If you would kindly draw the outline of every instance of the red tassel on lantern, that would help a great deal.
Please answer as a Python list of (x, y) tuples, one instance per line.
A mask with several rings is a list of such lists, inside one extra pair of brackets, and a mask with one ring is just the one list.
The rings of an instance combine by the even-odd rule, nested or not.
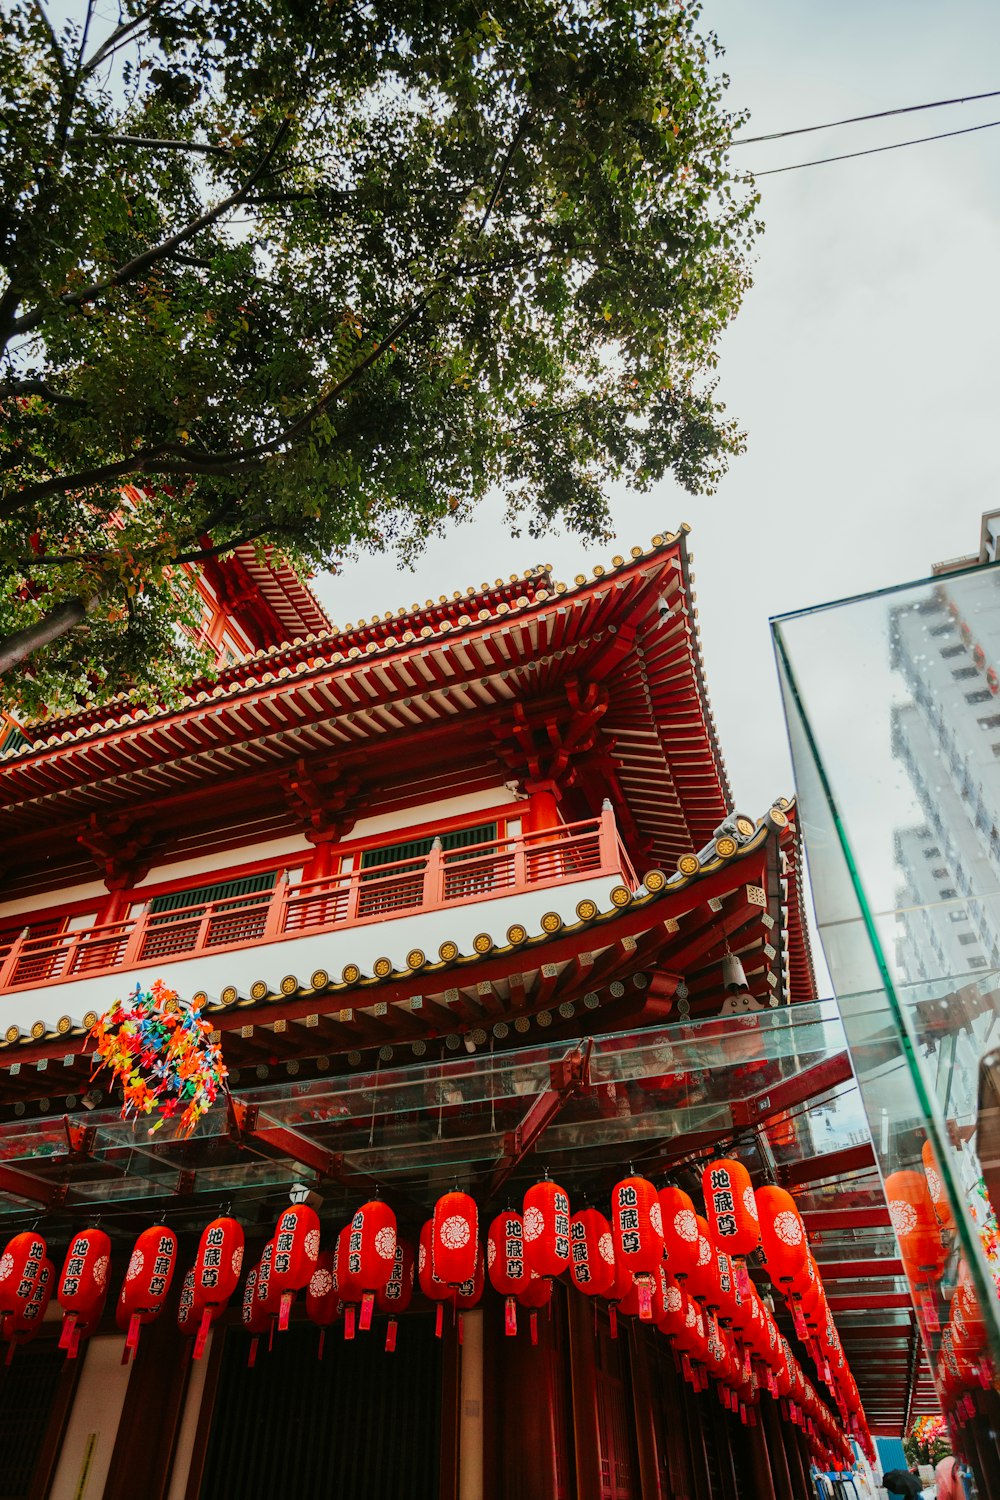
[(517, 1330), (516, 1297), (530, 1275), (524, 1259), (523, 1222), (518, 1212), (508, 1209), (496, 1216), (490, 1225), (487, 1238), (487, 1265), (490, 1282), (496, 1292), (505, 1299), (505, 1336), (514, 1336)]
[(386, 1352), (394, 1352), (396, 1345), (398, 1318), (409, 1306), (413, 1295), (415, 1275), (415, 1255), (413, 1247), (409, 1242), (397, 1240), (392, 1269), (385, 1285), (376, 1295), (375, 1302), (377, 1310), (389, 1314), (385, 1348)]
[(317, 1358), (322, 1358), (325, 1342), (325, 1330), (335, 1322), (341, 1311), (336, 1274), (336, 1252), (328, 1249), (319, 1253), (316, 1266), (306, 1290), (305, 1304), (307, 1316), (320, 1330)]
[(438, 1303), (435, 1322), (435, 1336), (441, 1338), (443, 1331), (443, 1302), (451, 1299), (452, 1289), (447, 1283), (438, 1279), (435, 1273), (431, 1249), (433, 1230), (433, 1220), (428, 1220), (421, 1228), (418, 1245), (418, 1281), (422, 1295)]

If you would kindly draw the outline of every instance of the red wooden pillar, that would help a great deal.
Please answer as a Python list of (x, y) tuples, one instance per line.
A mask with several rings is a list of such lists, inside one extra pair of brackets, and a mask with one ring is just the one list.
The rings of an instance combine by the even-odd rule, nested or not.
[(674, 1353), (665, 1341), (657, 1346), (659, 1372), (658, 1383), (661, 1394), (666, 1476), (666, 1494), (669, 1500), (693, 1500), (695, 1490), (692, 1478), (690, 1451), (685, 1429), (684, 1412), (683, 1381), (676, 1367)]
[(163, 1500), (169, 1489), (173, 1456), (191, 1363), (187, 1340), (179, 1333), (174, 1318), (165, 1313), (143, 1331), (128, 1384), (102, 1500), (134, 1500), (139, 1495), (145, 1500)]
[(778, 1408), (771, 1397), (762, 1392), (758, 1414), (766, 1441), (777, 1500), (797, 1500), (793, 1486)]
[(654, 1389), (650, 1368), (652, 1352), (648, 1334), (641, 1324), (631, 1321), (629, 1325), (630, 1356), (634, 1420), (639, 1467), (640, 1494), (643, 1500), (663, 1500), (660, 1478), (660, 1447), (657, 1416), (658, 1393)]
[[(734, 1452), (734, 1434), (738, 1425), (730, 1415), (719, 1403), (714, 1386), (700, 1396), (699, 1403), (704, 1414), (707, 1407), (709, 1430), (719, 1476), (721, 1500), (739, 1500), (739, 1488), (736, 1475), (737, 1458)], [(774, 1500), (767, 1492), (753, 1489), (754, 1500)]]
[(715, 1500), (711, 1491), (711, 1484), (702, 1417), (701, 1403), (703, 1398), (694, 1393), (686, 1381), (680, 1381), (680, 1389), (682, 1400), (681, 1413), (688, 1444), (693, 1500)]
[(444, 1320), (443, 1339), (441, 1410), (440, 1485), (440, 1500), (457, 1500), (459, 1472), (460, 1401), (461, 1397), (460, 1364), (460, 1348), (457, 1335), (457, 1325), (447, 1315)]
[(559, 824), (558, 807), (560, 792), (555, 783), (550, 781), (533, 782), (524, 783), (530, 797), (526, 808), (525, 831), (532, 832), (555, 827)]
[(772, 1468), (767, 1439), (758, 1409), (755, 1413), (757, 1419), (755, 1425), (746, 1427), (746, 1440), (754, 1478), (754, 1490), (755, 1500), (777, 1500)]
[[(80, 1373), (85, 1361), (79, 1359), (72, 1361), (66, 1360), (60, 1373), (49, 1414), (46, 1430), (28, 1494), (28, 1500), (45, 1500), (49, 1493), (69, 1419)], [(13, 1378), (16, 1378), (16, 1367), (12, 1366)]]
[(602, 1500), (601, 1473), (600, 1425), (597, 1391), (597, 1371), (593, 1303), (581, 1295), (570, 1295), (567, 1300), (572, 1411), (572, 1424), (575, 1460), (577, 1500)]

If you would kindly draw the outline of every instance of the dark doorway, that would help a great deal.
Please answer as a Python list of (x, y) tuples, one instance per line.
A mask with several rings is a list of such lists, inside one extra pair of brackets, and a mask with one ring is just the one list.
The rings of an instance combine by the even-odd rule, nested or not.
[(246, 1366), (249, 1341), (236, 1330), (228, 1335), (224, 1352), (201, 1491), (202, 1500), (238, 1495), (244, 1500), (274, 1500), (275, 1496), (295, 1496), (297, 1500), (328, 1500), (339, 1495), (362, 1495), (367, 1500), (437, 1500), (440, 1430), (441, 1345), (433, 1336), (433, 1315), (417, 1314), (401, 1319), (396, 1353), (386, 1355), (381, 1327), (345, 1342), (339, 1327), (327, 1331), (325, 1359), (317, 1360), (318, 1330), (303, 1325), (276, 1336), (272, 1354), (262, 1349), (254, 1369)]

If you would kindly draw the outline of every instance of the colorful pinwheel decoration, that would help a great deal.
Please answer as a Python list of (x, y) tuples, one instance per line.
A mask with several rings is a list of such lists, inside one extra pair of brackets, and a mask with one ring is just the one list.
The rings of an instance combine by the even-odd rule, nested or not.
[(148, 1129), (151, 1135), (168, 1119), (178, 1118), (177, 1138), (188, 1138), (222, 1092), (227, 1091), (227, 1071), (219, 1044), (210, 1039), (211, 1024), (202, 1018), (200, 1007), (180, 999), (174, 990), (157, 979), (146, 993), (138, 986), (124, 1001), (117, 1001), (98, 1020), (89, 1032), (100, 1058), (92, 1076), (107, 1066), (121, 1083), (124, 1096), (122, 1116), (159, 1113), (160, 1118)]

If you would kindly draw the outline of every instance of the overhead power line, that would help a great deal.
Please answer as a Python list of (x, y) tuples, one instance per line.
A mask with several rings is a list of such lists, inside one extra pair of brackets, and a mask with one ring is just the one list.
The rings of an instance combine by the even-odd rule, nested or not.
[(1000, 96), (1000, 90), (895, 108), (810, 126), (775, 132), (754, 137), (741, 137), (732, 142), (734, 147), (776, 140), (813, 132), (905, 114), (972, 102)]
[(754, 177), (779, 174), (814, 166), (900, 149), (910, 146), (980, 131), (1000, 126), (1000, 119), (975, 126), (889, 144), (882, 146), (804, 162), (796, 163), (786, 166), (752, 173)]

